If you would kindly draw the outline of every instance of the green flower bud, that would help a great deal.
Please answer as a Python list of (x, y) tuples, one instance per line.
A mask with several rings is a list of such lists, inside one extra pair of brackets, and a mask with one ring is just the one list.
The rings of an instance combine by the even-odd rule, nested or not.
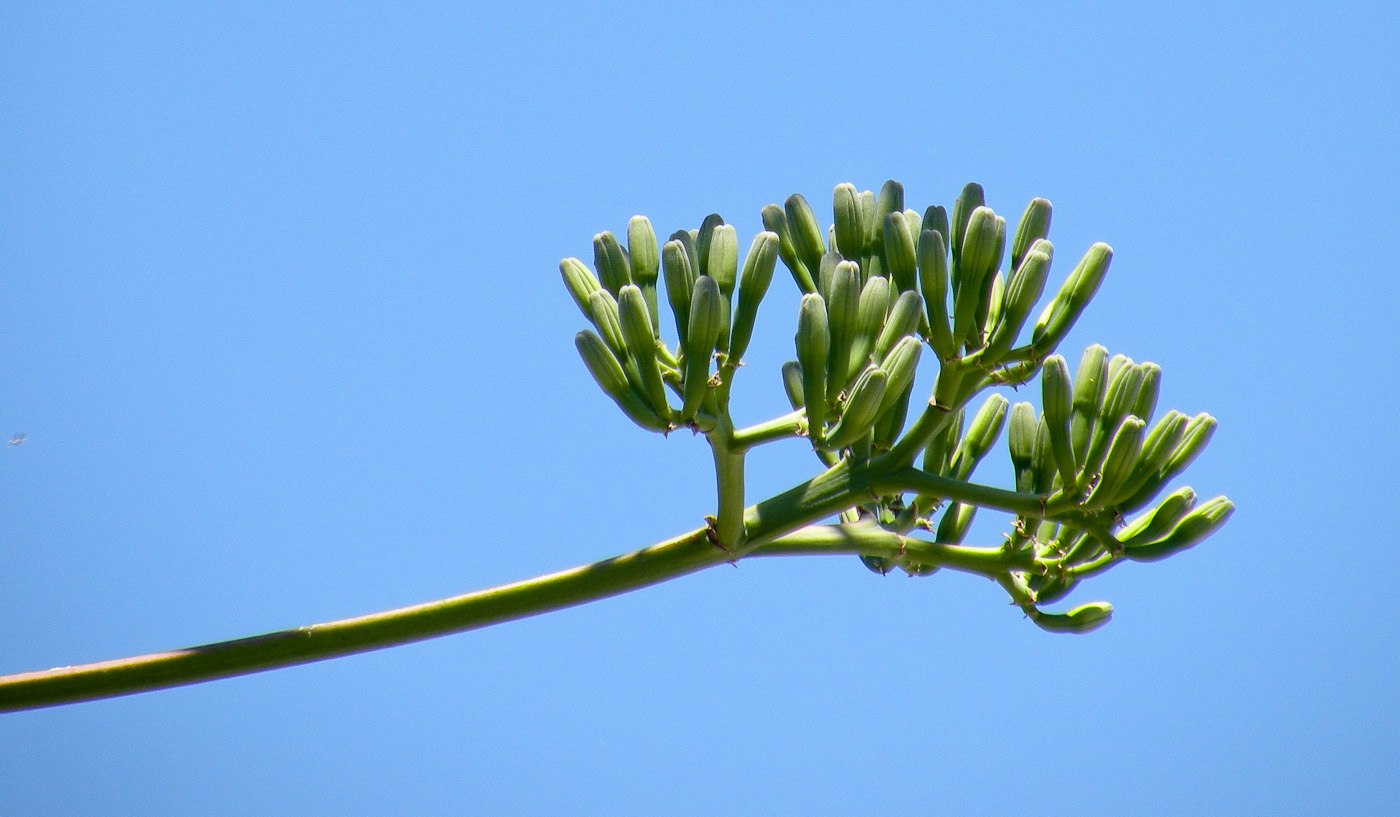
[(1131, 521), (1115, 537), (1126, 547), (1133, 547), (1152, 543), (1165, 537), (1194, 506), (1196, 502), (1196, 494), (1190, 487), (1182, 487), (1165, 498), (1151, 511), (1143, 514)]
[(590, 373), (603, 391), (616, 399), (620, 395), (631, 391), (631, 387), (619, 360), (599, 336), (590, 330), (584, 330), (576, 334), (576, 346)]
[(988, 341), (986, 355), (989, 362), (999, 360), (1014, 344), (1030, 312), (1041, 297), (1050, 266), (1050, 256), (1040, 252), (1031, 252), (1012, 276), (1003, 296), (1002, 307)]
[(691, 295), (691, 308), (688, 326), (684, 383), (682, 392), (683, 398), (682, 421), (692, 420), (699, 409), (707, 391), (712, 358), (724, 321), (723, 298), (713, 278), (702, 275), (697, 278)]
[(984, 206), (985, 200), (983, 189), (979, 184), (969, 183), (964, 188), (955, 203), (952, 215), (951, 236), (945, 233), (945, 238), (951, 238), (950, 244), (954, 260), (955, 268), (963, 251), (964, 237), (973, 213), (977, 208)]
[(880, 364), (881, 368), (888, 373), (888, 381), (884, 400), (876, 416), (882, 418), (911, 387), (914, 381), (918, 363), (922, 349), (922, 343), (915, 337), (906, 335), (895, 344)]
[(1124, 555), (1133, 561), (1148, 562), (1163, 559), (1187, 549), (1215, 533), (1228, 519), (1234, 510), (1233, 502), (1221, 496), (1210, 500), (1196, 508), (1179, 521), (1165, 538), (1148, 544), (1125, 547)]
[(656, 289), (659, 274), (660, 260), (656, 236), (650, 221), (644, 216), (636, 215), (628, 223), (628, 252), (632, 279), (642, 291), (647, 305), (652, 325), (659, 326), (659, 314)]
[(736, 286), (738, 269), (738, 251), (737, 236), (734, 226), (726, 224), (714, 225), (708, 245), (708, 253), (707, 274), (714, 278), (724, 298), (729, 299), (732, 295)]
[(693, 278), (698, 278), (701, 273), (701, 257), (695, 241), (699, 231), (678, 230), (670, 236), (668, 240), (680, 242), (686, 252)]
[(882, 406), (888, 383), (888, 375), (884, 370), (872, 365), (857, 380), (845, 402), (841, 416), (831, 430), (824, 444), (827, 449), (837, 450), (851, 446), (870, 432)]
[(609, 292), (600, 289), (589, 296), (589, 317), (607, 345), (620, 360), (627, 360), (626, 344), (621, 329), (617, 302)]
[(1116, 373), (1110, 361), (1110, 382), (1099, 421), (1095, 428), (1083, 467), (1087, 475), (1098, 472), (1103, 464), (1114, 434), (1131, 407), (1135, 404), (1143, 382), (1144, 371), (1129, 361), (1117, 367)]
[(640, 392), (654, 412), (664, 419), (670, 419), (671, 414), (656, 354), (657, 337), (651, 323), (645, 297), (637, 285), (626, 285), (620, 290), (619, 311), (621, 329), (629, 356), (634, 363), (640, 376)]
[(803, 380), (803, 371), (800, 363), (794, 360), (785, 362), (781, 368), (782, 379), (785, 393), (793, 410), (804, 409), (805, 403)]
[(896, 212), (885, 215), (882, 232), (885, 264), (899, 292), (914, 291), (918, 284), (917, 253), (910, 227), (903, 213)]
[(847, 382), (851, 382), (871, 361), (871, 355), (875, 342), (885, 323), (890, 304), (888, 279), (880, 276), (871, 276), (865, 283), (861, 291), (857, 311), (855, 336), (853, 340), (846, 373)]
[(1102, 544), (1094, 537), (1089, 535), (1085, 531), (1062, 527), (1061, 536), (1058, 547), (1064, 554), (1061, 560), (1063, 565), (1077, 566), (1096, 560), (1103, 552)]
[(662, 248), (662, 260), (669, 303), (675, 319), (678, 339), (678, 348), (683, 352), (686, 347), (691, 295), (696, 277), (689, 253), (681, 241), (673, 239), (668, 241)]
[(1005, 218), (997, 216), (994, 223), (995, 231), (991, 262), (989, 266), (990, 271), (985, 274), (968, 344), (969, 348), (976, 348), (984, 345), (991, 329), (996, 324), (1005, 284), (1002, 275), (999, 270), (1005, 248), (1007, 228)]
[(1080, 580), (1059, 576), (1046, 576), (1033, 577), (1039, 580), (1032, 583), (1036, 604), (1041, 605), (1054, 604), (1066, 597), (1078, 586)]
[(834, 227), (836, 234), (835, 248), (846, 260), (858, 260), (864, 254), (865, 235), (856, 188), (847, 182), (836, 186), (833, 197)]
[(700, 275), (708, 275), (716, 280), (722, 294), (728, 295), (732, 290), (732, 279), (730, 285), (730, 291), (726, 290), (720, 279), (710, 268), (711, 257), (711, 244), (715, 230), (724, 224), (723, 218), (717, 213), (707, 215), (695, 235), (695, 246), (699, 261), (698, 270)]
[(1168, 483), (1183, 471), (1204, 449), (1215, 431), (1217, 423), (1210, 415), (1203, 413), (1188, 421), (1179, 441), (1158, 472), (1147, 477), (1136, 491), (1118, 504), (1120, 511), (1129, 512), (1145, 505)]
[(1118, 378), (1125, 365), (1135, 363), (1132, 359), (1126, 355), (1120, 353), (1112, 356), (1109, 361), (1108, 366), (1108, 373), (1109, 391), (1112, 392), (1112, 385), (1115, 379)]
[(578, 258), (566, 258), (560, 261), (560, 270), (567, 289), (572, 298), (585, 317), (589, 316), (588, 299), (591, 293), (600, 290), (601, 286), (594, 274)]
[(1057, 470), (1057, 462), (1053, 450), (1051, 436), (1045, 415), (1042, 413), (1037, 424), (1035, 443), (1032, 454), (1033, 485), (1031, 490), (1035, 493), (1051, 493), (1054, 487)]
[(1133, 363), (1131, 359), (1127, 359), (1125, 364), (1115, 370), (1110, 364), (1110, 381), (1104, 405), (1103, 416), (1104, 421), (1116, 427), (1116, 423), (1129, 414), (1137, 403), (1145, 378), (1145, 369)]
[(1034, 198), (1029, 204), (1018, 226), (1012, 245), (1012, 270), (1019, 269), (1024, 258), (1036, 240), (1047, 238), (1050, 226), (1052, 207), (1050, 202), (1042, 198)]
[[(904, 209), (904, 191), (901, 184), (891, 179), (884, 183), (875, 199), (873, 218), (871, 224), (872, 229), (867, 243), (873, 256), (879, 257), (885, 254), (885, 240), (883, 232), (884, 221), (889, 214), (894, 213), (902, 216)], [(918, 236), (918, 230), (911, 232), (911, 236)]]
[(799, 258), (809, 271), (817, 270), (826, 251), (826, 247), (814, 213), (804, 198), (799, 194), (794, 194), (785, 201), (785, 213), (795, 249)]
[(1032, 337), (1034, 351), (1038, 354), (1047, 354), (1053, 351), (1068, 333), (1086, 306), (1096, 293), (1111, 263), (1112, 249), (1105, 243), (1095, 243), (1089, 250), (1062, 286), (1055, 298), (1040, 315)]
[(1084, 634), (1092, 631), (1107, 623), (1111, 618), (1113, 606), (1106, 602), (1094, 602), (1074, 609), (1066, 614), (1051, 614), (1036, 610), (1031, 615), (1032, 620), (1042, 629), (1049, 632), (1061, 633)]
[(1118, 426), (1108, 447), (1107, 454), (1100, 472), (1098, 482), (1084, 503), (1084, 507), (1091, 510), (1106, 507), (1121, 495), (1121, 490), (1137, 463), (1143, 443), (1145, 424), (1140, 418), (1129, 414)]
[(1143, 373), (1143, 379), (1137, 399), (1130, 409), (1131, 413), (1140, 417), (1145, 421), (1150, 421), (1156, 407), (1160, 391), (1161, 369), (1158, 364), (1149, 362), (1138, 365)]
[(595, 265), (603, 288), (615, 297), (623, 285), (632, 283), (629, 259), (613, 234), (606, 231), (593, 236)]
[(1073, 491), (1078, 484), (1078, 467), (1071, 436), (1071, 420), (1073, 416), (1073, 389), (1065, 359), (1058, 354), (1045, 359), (1042, 369), (1042, 401), (1050, 446), (1055, 465), (1066, 488)]
[(636, 215), (629, 220), (628, 229), (628, 253), (632, 278), (644, 292), (647, 285), (654, 286), (658, 279), (660, 262), (657, 239), (652, 224), (646, 216)]
[(958, 544), (962, 542), (969, 529), (977, 510), (976, 506), (960, 504), (955, 502), (950, 504), (944, 512), (935, 530), (935, 542), (942, 544)]
[(1002, 430), (1008, 409), (1008, 400), (1000, 394), (993, 393), (988, 397), (972, 420), (954, 456), (950, 466), (951, 473), (956, 479), (965, 480), (969, 478), (977, 464), (994, 445)]
[[(945, 248), (949, 246), (951, 237), (949, 216), (945, 208), (939, 205), (933, 205), (926, 209), (921, 220), (922, 224), (922, 230), (932, 230), (940, 234)], [(948, 260), (945, 256), (945, 265)]]
[(950, 328), (948, 310), (948, 290), (949, 276), (943, 235), (935, 230), (926, 229), (921, 233), (918, 256), (919, 281), (930, 331), (930, 343), (941, 360), (949, 360), (957, 356), (957, 343)]
[(891, 384), (887, 385), (885, 403), (889, 408), (882, 408), (874, 428), (873, 448), (879, 451), (889, 451), (903, 430), (908, 411), (913, 383), (913, 374), (901, 390), (897, 390), (892, 383), (894, 378), (891, 373)]
[(779, 256), (790, 271), (800, 291), (804, 294), (816, 292), (816, 283), (813, 277), (814, 271), (809, 269), (800, 258), (784, 211), (776, 205), (771, 204), (764, 207), (761, 214), (765, 229), (779, 236)]
[(842, 261), (837, 268), (827, 309), (830, 332), (830, 345), (827, 378), (827, 400), (829, 405), (835, 405), (840, 393), (849, 383), (847, 376), (852, 348), (858, 327), (858, 316), (861, 291), (859, 266), (854, 262)]
[(974, 346), (983, 346), (983, 339), (989, 339), (991, 332), (999, 321), (1006, 289), (1007, 283), (1002, 273), (998, 270), (993, 274), (991, 284), (987, 291), (987, 296), (982, 300), (975, 322), (979, 341)]
[(826, 377), (830, 343), (829, 322), (825, 303), (820, 295), (814, 293), (803, 296), (800, 306), (795, 344), (802, 375), (802, 385), (809, 428), (809, 435), (814, 445), (822, 443), (824, 425), (827, 414), (827, 382)]
[(750, 342), (758, 308), (771, 283), (777, 260), (779, 237), (771, 232), (761, 232), (754, 239), (746, 256), (739, 284), (739, 291), (728, 353), (731, 360), (740, 360)]
[(876, 211), (877, 207), (876, 195), (871, 191), (867, 190), (859, 193), (857, 197), (857, 205), (862, 227), (863, 256), (870, 256), (875, 238), (881, 227)]
[(631, 387), (620, 363), (601, 338), (590, 330), (583, 330), (576, 335), (576, 346), (590, 373), (601, 388), (633, 421), (647, 430), (664, 432), (670, 428), (669, 424), (652, 410)]
[(887, 355), (901, 339), (913, 336), (916, 332), (923, 308), (922, 300), (916, 292), (906, 291), (899, 296), (889, 314), (874, 347), (874, 359), (883, 365)]
[(1168, 459), (1163, 469), (1164, 478), (1169, 480), (1183, 471), (1204, 449), (1209, 442), (1217, 427), (1217, 421), (1210, 414), (1200, 413), (1188, 423), (1181, 440)]
[(1071, 436), (1076, 462), (1081, 464), (1085, 462), (1094, 430), (1101, 414), (1108, 383), (1107, 376), (1108, 351), (1099, 344), (1086, 347), (1075, 376)]
[(986, 288), (990, 287), (997, 260), (993, 256), (997, 243), (997, 216), (989, 208), (979, 207), (972, 212), (964, 230), (961, 252), (955, 248), (952, 269), (952, 286), (954, 301), (953, 337), (961, 344), (977, 345), (975, 335), (977, 314)]
[(1033, 468), (1033, 457), (1038, 429), (1037, 413), (1030, 402), (1018, 402), (1012, 407), (1008, 423), (1008, 443), (1015, 479), (1016, 490), (1020, 492), (1032, 492), (1035, 479)]
[(836, 251), (830, 251), (823, 255), (818, 268), (818, 291), (826, 302), (830, 303), (832, 287), (836, 276), (837, 267), (845, 260)]
[(922, 231), (922, 219), (919, 213), (912, 209), (905, 209), (902, 214), (906, 223), (906, 228), (909, 234), (916, 244), (919, 237)]
[[(1142, 451), (1132, 473), (1120, 490), (1120, 498), (1134, 497), (1150, 480), (1154, 480), (1160, 475), (1172, 453), (1183, 438), (1189, 419), (1179, 412), (1171, 409), (1149, 432), (1143, 444)], [(1136, 509), (1120, 507), (1120, 511), (1130, 511)], [(1144, 504), (1152, 498), (1148, 497), (1142, 500)]]

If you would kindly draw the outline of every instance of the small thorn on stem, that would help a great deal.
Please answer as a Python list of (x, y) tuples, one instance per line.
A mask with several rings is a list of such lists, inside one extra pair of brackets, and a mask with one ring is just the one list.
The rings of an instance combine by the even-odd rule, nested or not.
[(725, 545), (720, 539), (717, 527), (717, 518), (711, 514), (704, 517), (706, 528), (705, 534), (708, 541), (713, 545), (728, 554), (730, 563), (737, 568), (737, 561), (732, 550)]

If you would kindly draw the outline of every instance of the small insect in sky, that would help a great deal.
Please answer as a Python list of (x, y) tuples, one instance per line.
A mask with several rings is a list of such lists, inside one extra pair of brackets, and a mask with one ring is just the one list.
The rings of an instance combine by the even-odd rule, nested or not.
[(17, 433), (8, 441), (8, 445), (14, 446), (22, 444), (27, 438), (27, 434), (23, 433)]

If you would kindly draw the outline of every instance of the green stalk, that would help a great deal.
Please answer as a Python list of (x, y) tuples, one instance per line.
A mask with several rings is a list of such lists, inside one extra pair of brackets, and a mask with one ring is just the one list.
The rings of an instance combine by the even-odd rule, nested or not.
[(875, 490), (885, 492), (908, 491), (1000, 511), (1031, 518), (1042, 518), (1046, 516), (1045, 503), (1046, 497), (1038, 494), (1022, 493), (965, 482), (953, 478), (935, 475), (910, 467), (887, 475), (872, 478), (869, 483)]
[(805, 411), (800, 409), (758, 424), (734, 431), (731, 444), (733, 448), (746, 451), (756, 446), (783, 439), (800, 436), (805, 427)]
[(835, 555), (853, 555), (876, 556), (893, 560), (908, 557), (922, 564), (961, 571), (992, 578), (1013, 570), (1038, 572), (1042, 569), (1031, 554), (1025, 552), (1011, 553), (1000, 547), (981, 548), (937, 543), (898, 535), (872, 524), (807, 526), (753, 551), (750, 555), (756, 557)]
[(429, 603), (344, 620), (185, 649), (92, 664), (0, 677), (0, 711), (15, 711), (137, 693), (307, 663), (419, 641), (552, 611), (639, 589), (729, 561), (731, 557), (711, 543), (704, 528), (651, 547), (571, 570)]
[(734, 446), (732, 425), (726, 416), (718, 427), (707, 436), (713, 452), (718, 503), (714, 525), (715, 533), (720, 547), (729, 552), (736, 553), (745, 540), (744, 467), (745, 450)]
[[(0, 677), (0, 712), (30, 709), (138, 693), (314, 662), (428, 639), (557, 610), (636, 590), (736, 559), (742, 553), (718, 548), (704, 527), (653, 546), (582, 567), (451, 598), (350, 619), (162, 653)], [(746, 510), (741, 507), (739, 519), (749, 524), (748, 548), (775, 541), (784, 534), (850, 506), (864, 490), (842, 470), (835, 477), (824, 474), (791, 491)], [(732, 517), (734, 497), (742, 497), (742, 481), (736, 487), (730, 468), (742, 468), (742, 453), (726, 452), (722, 473), (728, 490), (721, 498), (721, 509)]]

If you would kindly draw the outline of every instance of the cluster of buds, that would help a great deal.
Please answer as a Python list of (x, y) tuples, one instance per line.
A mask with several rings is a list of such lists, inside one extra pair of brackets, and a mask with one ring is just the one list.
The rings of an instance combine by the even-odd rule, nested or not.
[[(712, 369), (715, 360), (739, 362), (751, 339), (759, 305), (767, 292), (776, 266), (778, 236), (762, 231), (754, 239), (740, 269), (736, 231), (716, 215), (706, 219), (700, 230), (676, 232), (660, 249), (650, 220), (640, 215), (630, 220), (626, 250), (610, 231), (594, 236), (595, 275), (579, 258), (564, 259), (560, 266), (568, 291), (595, 329), (577, 333), (576, 345), (594, 379), (630, 418), (646, 429), (665, 433), (682, 425), (709, 431), (723, 410), (714, 388)], [(679, 341), (674, 353), (659, 336), (659, 312), (656, 288), (662, 270)], [(680, 407), (673, 406), (665, 391), (668, 385), (675, 393)]]
[[(1032, 511), (1019, 511), (999, 551), (1007, 568), (993, 576), (1036, 623), (1048, 630), (1085, 632), (1107, 621), (1112, 607), (1098, 602), (1057, 615), (1040, 609), (1065, 597), (1081, 580), (1123, 561), (1155, 561), (1190, 547), (1220, 528), (1234, 508), (1223, 496), (1198, 505), (1190, 488), (1180, 488), (1140, 515), (1204, 448), (1216, 427), (1213, 417), (1169, 411), (1152, 426), (1162, 369), (1090, 345), (1074, 377), (1056, 349), (1098, 290), (1113, 259), (1108, 244), (1092, 244), (1023, 336), (1047, 283), (1055, 250), (1048, 238), (1052, 209), (1045, 199), (1032, 199), (1008, 245), (1007, 221), (985, 205), (982, 187), (967, 184), (952, 208), (905, 209), (903, 188), (891, 180), (877, 193), (842, 184), (834, 189), (832, 223), (826, 231), (800, 194), (762, 210), (763, 226), (741, 264), (735, 229), (713, 214), (696, 230), (675, 232), (659, 250), (650, 221), (638, 215), (629, 224), (626, 250), (610, 232), (594, 236), (595, 273), (575, 258), (560, 263), (566, 286), (594, 328), (577, 334), (579, 352), (599, 385), (639, 426), (662, 433), (684, 425), (705, 433), (730, 465), (719, 477), (722, 512), (726, 479), (742, 490), (742, 453), (752, 442), (804, 436), (830, 474), (841, 467), (864, 476), (864, 491), (839, 513), (846, 530), (869, 525), (904, 538), (927, 530), (934, 545), (959, 546), (980, 506), (998, 507), (996, 489), (968, 488), (973, 471), (1006, 429), (1018, 498), (1034, 498)], [(794, 359), (782, 365), (782, 380), (793, 409), (786, 433), (734, 432), (728, 409), (729, 382), (752, 336), (756, 315), (780, 258), (801, 291)], [(860, 555), (867, 567), (882, 574), (897, 568), (919, 577), (939, 570), (925, 549)], [(1024, 384), (1042, 373), (1042, 412), (993, 392), (974, 413), (966, 407), (985, 388)], [(939, 367), (930, 398), (907, 429), (918, 364), (931, 357)], [(662, 271), (679, 341), (674, 352), (660, 338), (656, 287)], [(729, 546), (744, 545), (743, 523), (731, 518)]]

